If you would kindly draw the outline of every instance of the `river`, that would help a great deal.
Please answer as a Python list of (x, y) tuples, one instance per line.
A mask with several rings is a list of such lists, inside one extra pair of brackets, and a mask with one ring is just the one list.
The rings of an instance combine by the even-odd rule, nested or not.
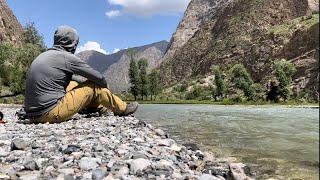
[(249, 166), (255, 178), (260, 179), (272, 178), (281, 179), (319, 179), (319, 109), (303, 108), (289, 108), (281, 106), (226, 106), (204, 105), (141, 105), (139, 110), (136, 116), (143, 120), (167, 131), (171, 137), (181, 143), (189, 142), (196, 143), (202, 150), (211, 151), (217, 156), (222, 157), (224, 156), (233, 157)]

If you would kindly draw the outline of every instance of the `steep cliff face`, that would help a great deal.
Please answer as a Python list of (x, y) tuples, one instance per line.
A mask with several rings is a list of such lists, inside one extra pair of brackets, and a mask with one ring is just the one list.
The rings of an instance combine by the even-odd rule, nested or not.
[(180, 48), (187, 43), (200, 28), (201, 26), (209, 21), (215, 13), (215, 8), (223, 5), (228, 3), (231, 0), (215, 0), (211, 1), (205, 0), (195, 0), (191, 1), (185, 13), (183, 18), (179, 24), (177, 30), (173, 35), (164, 58), (165, 59), (172, 57), (176, 50)]
[[(163, 83), (168, 86), (176, 83), (186, 78), (193, 77), (199, 75), (209, 74), (211, 65), (218, 65), (225, 67), (230, 64), (243, 63), (251, 73), (255, 81), (265, 83), (270, 73), (273, 60), (283, 58), (292, 61), (296, 66), (298, 70), (295, 76), (295, 83), (296, 89), (303, 90), (318, 89), (319, 75), (319, 65), (318, 55), (319, 39), (318, 35), (319, 15), (311, 13), (317, 11), (318, 1), (312, 0), (242, 0), (218, 1), (206, 0), (208, 7), (200, 9), (206, 9), (206, 18), (201, 22), (192, 36), (180, 47), (173, 44), (181, 42), (177, 38), (173, 37), (173, 41), (161, 65), (162, 79)], [(188, 9), (183, 21), (194, 21), (194, 19), (188, 17), (189, 11), (198, 12), (193, 10)], [(176, 34), (184, 34), (179, 31), (186, 31), (179, 26)], [(197, 0), (192, 1), (189, 7)]]
[[(130, 61), (130, 59), (125, 52), (127, 50), (122, 50), (114, 54), (109, 55), (105, 55), (95, 51), (85, 51), (77, 54), (80, 58), (84, 60), (92, 67), (98, 71), (104, 74), (108, 81), (110, 89), (114, 92), (120, 92), (127, 91), (130, 86), (129, 81), (128, 72)], [(136, 62), (143, 58), (148, 59), (148, 70), (152, 69), (159, 66), (161, 62), (160, 60), (163, 56), (168, 45), (168, 41), (163, 41), (139, 47), (134, 47), (137, 53), (135, 58)]]
[(0, 43), (6, 41), (12, 42), (15, 43), (19, 42), (21, 40), (21, 36), (23, 32), (23, 29), (21, 25), (16, 18), (13, 13), (8, 6), (5, 0), (0, 0)]

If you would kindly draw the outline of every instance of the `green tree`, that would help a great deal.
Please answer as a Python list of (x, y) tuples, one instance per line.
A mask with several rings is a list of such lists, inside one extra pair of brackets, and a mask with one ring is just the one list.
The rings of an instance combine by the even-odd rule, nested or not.
[(213, 66), (212, 69), (212, 71), (215, 77), (215, 79), (214, 83), (216, 87), (213, 91), (213, 93), (215, 101), (217, 101), (217, 97), (218, 98), (224, 97), (225, 94), (227, 89), (226, 90), (226, 86), (224, 80), (222, 76), (222, 73), (219, 66)]
[(29, 23), (24, 27), (24, 31), (23, 38), (25, 44), (31, 44), (39, 46), (40, 50), (43, 51), (47, 48), (46, 47), (44, 43), (42, 35), (40, 35), (40, 34), (36, 28), (34, 23), (32, 22), (30, 23)]
[(205, 96), (206, 94), (205, 89), (202, 87), (198, 85), (195, 85), (186, 95), (186, 99), (189, 100), (196, 99), (200, 99), (200, 98)]
[(131, 85), (130, 90), (130, 91), (133, 96), (136, 101), (139, 94), (139, 87), (140, 83), (139, 70), (136, 62), (134, 58), (136, 53), (134, 49), (130, 49), (125, 53), (131, 58), (130, 62), (129, 71), (129, 76)]
[(149, 77), (150, 85), (150, 89), (151, 101), (153, 100), (153, 96), (155, 96), (155, 97), (160, 93), (162, 88), (161, 89), (160, 77), (159, 70), (153, 69), (150, 74)]
[(147, 73), (148, 61), (145, 59), (141, 59), (138, 63), (140, 79), (140, 88), (141, 94), (140, 92), (142, 100), (144, 99), (144, 96), (147, 98), (149, 94), (149, 81)]
[(254, 92), (252, 87), (253, 83), (253, 81), (250, 75), (247, 71), (245, 67), (241, 64), (236, 64), (231, 68), (230, 72), (231, 78), (231, 82), (233, 83), (235, 87), (243, 91), (245, 96), (250, 99), (252, 99)]
[(33, 23), (29, 23), (25, 28), (24, 34), (24, 38), (22, 44), (18, 44), (4, 43), (0, 44), (0, 76), (4, 85), (9, 86), (10, 90), (14, 95), (23, 93), (25, 89), (26, 73), (28, 69), (33, 61), (39, 54), (45, 50), (45, 48), (42, 37), (35, 28)]
[(278, 83), (278, 86), (277, 91), (275, 94), (275, 98), (272, 99), (276, 101), (277, 101), (277, 96), (278, 96), (284, 99), (285, 102), (288, 98), (289, 99), (291, 92), (290, 85), (292, 81), (292, 77), (296, 70), (293, 64), (290, 62), (284, 59), (280, 59), (282, 60), (278, 60), (274, 61), (273, 68), (273, 75), (276, 79)]
[(17, 52), (18, 52), (14, 45), (10, 43), (6, 42), (4, 42), (0, 44), (0, 78), (1, 78), (3, 83), (8, 86), (10, 85), (10, 81), (9, 77), (10, 75), (10, 71), (8, 67), (9, 66), (13, 64)]

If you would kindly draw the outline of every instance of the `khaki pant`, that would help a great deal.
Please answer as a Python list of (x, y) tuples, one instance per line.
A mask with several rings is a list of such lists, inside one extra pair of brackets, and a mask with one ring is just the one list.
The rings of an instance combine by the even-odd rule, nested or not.
[(33, 120), (36, 123), (45, 123), (47, 122), (52, 123), (56, 123), (66, 121), (70, 119), (73, 115), (77, 113), (81, 110), (85, 108), (92, 109), (104, 107), (109, 109), (113, 111), (115, 115), (120, 115), (125, 111), (127, 104), (118, 97), (110, 92), (107, 88), (101, 88), (97, 87), (94, 83), (87, 82), (80, 84), (72, 80), (66, 90), (67, 91), (66, 95), (58, 102), (57, 106), (37, 119)]

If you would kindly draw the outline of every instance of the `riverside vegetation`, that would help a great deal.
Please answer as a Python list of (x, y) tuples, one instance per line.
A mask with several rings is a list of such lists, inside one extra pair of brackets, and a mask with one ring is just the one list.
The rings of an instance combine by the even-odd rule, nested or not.
[[(23, 38), (21, 42), (17, 43), (8, 42), (4, 42), (0, 43), (0, 96), (1, 102), (7, 103), (12, 102), (17, 103), (21, 103), (23, 100), (23, 95), (25, 88), (26, 73), (28, 68), (31, 64), (34, 59), (42, 52), (46, 50), (43, 40), (43, 38), (39, 33), (35, 27), (33, 23), (28, 23), (24, 28)], [(8, 99), (5, 97), (12, 97)]]
[(160, 83), (160, 75), (159, 70), (155, 69), (148, 75), (146, 74), (147, 60), (146, 59), (142, 59), (137, 63), (134, 57), (135, 52), (132, 49), (127, 51), (131, 58), (129, 70), (129, 74), (131, 86), (129, 93), (122, 95), (129, 100), (135, 100), (139, 99), (141, 103), (180, 104), (223, 104), (227, 105), (234, 104), (269, 104), (273, 103), (282, 104), (305, 104), (318, 102), (315, 100), (311, 99), (305, 94), (293, 94), (291, 85), (292, 81), (292, 77), (296, 70), (292, 63), (284, 59), (274, 60), (272, 67), (273, 69), (268, 84), (263, 85), (258, 82), (254, 82), (244, 65), (239, 63), (222, 68), (215, 65), (211, 67), (212, 72), (209, 76), (203, 77), (199, 77), (194, 80), (186, 80), (171, 87), (164, 89)]

